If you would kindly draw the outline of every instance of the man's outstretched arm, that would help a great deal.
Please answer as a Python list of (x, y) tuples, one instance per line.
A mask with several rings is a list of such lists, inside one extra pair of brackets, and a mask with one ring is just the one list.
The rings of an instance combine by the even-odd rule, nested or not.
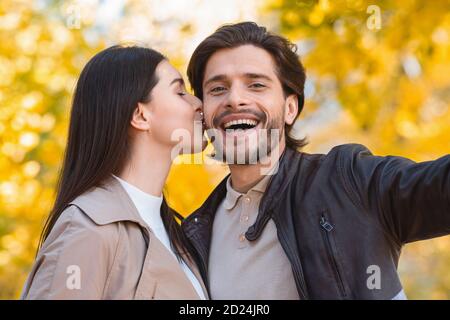
[(417, 163), (406, 158), (390, 156), (384, 157), (374, 156), (368, 149), (361, 145), (346, 145), (340, 157), (339, 165), (343, 180), (350, 193), (354, 195), (365, 209), (372, 213), (376, 214), (384, 228), (392, 235), (399, 245), (410, 242), (432, 238), (450, 234), (450, 154), (436, 160)]

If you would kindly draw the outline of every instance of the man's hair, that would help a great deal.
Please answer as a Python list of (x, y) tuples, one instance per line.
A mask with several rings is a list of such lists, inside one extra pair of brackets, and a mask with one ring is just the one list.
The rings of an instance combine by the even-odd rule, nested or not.
[[(262, 27), (253, 22), (243, 22), (235, 24), (225, 25), (216, 30), (214, 33), (201, 42), (194, 52), (189, 62), (187, 73), (190, 82), (195, 94), (198, 98), (203, 99), (203, 91), (202, 87), (206, 65), (211, 56), (219, 50), (234, 48), (243, 45), (253, 45), (263, 49), (270, 53), (274, 60), (276, 65), (276, 73), (282, 85), (285, 97), (295, 93), (298, 99), (298, 116), (303, 109), (304, 101), (304, 94), (305, 72), (297, 53), (297, 46), (284, 37), (268, 32), (265, 27)], [(299, 149), (307, 144), (306, 139), (296, 139), (290, 136), (293, 125), (285, 125), (285, 130), (286, 146), (295, 149)]]

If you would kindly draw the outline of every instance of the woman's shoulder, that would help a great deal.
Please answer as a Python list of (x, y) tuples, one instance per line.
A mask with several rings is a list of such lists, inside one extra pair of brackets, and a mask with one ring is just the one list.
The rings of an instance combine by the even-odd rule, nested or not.
[[(112, 225), (99, 226), (93, 221), (76, 206), (70, 205), (61, 213), (39, 252), (28, 278), (22, 293), (22, 299), (65, 299), (79, 297), (101, 298), (104, 285), (115, 259), (115, 255), (118, 242), (118, 233)], [(82, 290), (73, 290), (66, 285), (74, 273), (82, 275), (80, 280)]]
[(62, 245), (69, 242), (95, 242), (100, 245), (105, 249), (113, 249), (117, 243), (119, 236), (119, 229), (117, 225), (113, 224), (108, 224), (102, 225), (98, 224), (87, 215), (82, 209), (75, 205), (69, 205), (60, 215), (56, 221), (52, 229), (43, 245), (43, 250), (47, 245), (58, 243)]
[(145, 227), (145, 225), (131, 200), (122, 186), (121, 186), (119, 181), (112, 177), (111, 177), (98, 186), (91, 189), (82, 194), (68, 204), (70, 205), (74, 205), (87, 215), (90, 219), (98, 225), (105, 225), (112, 224), (123, 221), (129, 221), (137, 223)]

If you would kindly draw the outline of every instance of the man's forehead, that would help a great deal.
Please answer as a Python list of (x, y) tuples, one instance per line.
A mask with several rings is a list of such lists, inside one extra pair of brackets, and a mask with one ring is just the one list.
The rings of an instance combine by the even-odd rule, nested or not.
[(230, 49), (222, 49), (213, 54), (208, 61), (206, 66), (205, 73), (204, 82), (210, 78), (219, 75), (224, 75), (227, 77), (244, 77), (250, 74), (264, 74), (270, 77), (275, 77), (275, 66), (273, 58), (266, 50), (250, 45), (242, 46)]

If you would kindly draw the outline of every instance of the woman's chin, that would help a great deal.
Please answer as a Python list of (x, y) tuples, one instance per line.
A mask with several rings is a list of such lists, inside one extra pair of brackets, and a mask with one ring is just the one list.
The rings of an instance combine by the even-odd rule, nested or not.
[(208, 142), (206, 138), (203, 138), (201, 142), (201, 143), (194, 144), (189, 147), (182, 148), (179, 152), (180, 157), (182, 155), (197, 154), (203, 152), (206, 148), (208, 144)]
[(200, 144), (193, 146), (195, 151), (194, 153), (200, 153), (204, 151), (208, 145), (208, 141), (205, 135), (203, 135), (202, 137), (201, 146)]
[(208, 145), (208, 141), (206, 137), (204, 136), (203, 135), (202, 144), (202, 151), (201, 149), (202, 153), (206, 148)]
[(206, 138), (203, 138), (201, 144), (195, 145), (192, 148), (194, 152), (192, 153), (194, 154), (203, 152), (206, 148), (208, 144), (208, 142)]

